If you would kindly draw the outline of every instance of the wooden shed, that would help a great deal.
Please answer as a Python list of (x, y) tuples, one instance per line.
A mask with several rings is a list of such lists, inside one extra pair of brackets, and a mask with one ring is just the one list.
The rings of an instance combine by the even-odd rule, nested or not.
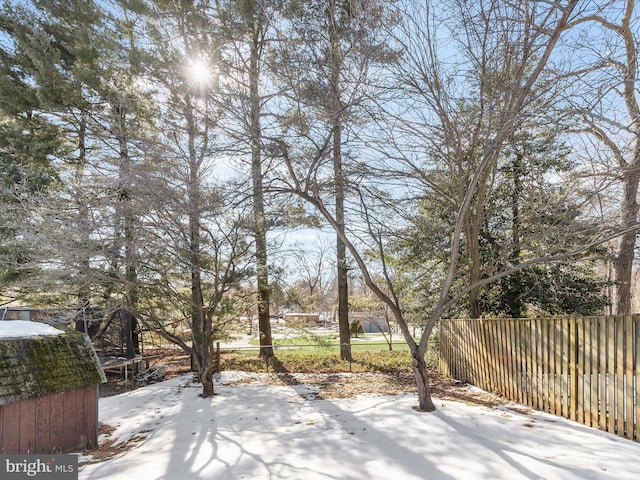
[[(91, 448), (97, 445), (98, 433), (98, 385), (106, 380), (96, 354), (88, 337), (80, 332), (63, 332), (46, 325), (34, 322), (14, 321), (2, 321), (0, 325), (0, 454), (56, 453), (77, 449)], [(29, 324), (26, 329), (20, 324)]]

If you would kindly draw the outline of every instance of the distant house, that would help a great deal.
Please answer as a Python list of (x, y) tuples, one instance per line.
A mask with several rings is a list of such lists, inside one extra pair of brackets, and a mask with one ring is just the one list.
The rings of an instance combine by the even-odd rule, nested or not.
[(0, 321), (0, 454), (53, 453), (95, 447), (97, 443), (98, 409), (98, 385), (106, 380), (96, 354), (88, 337), (80, 332), (68, 332), (52, 333), (53, 327), (41, 323), (20, 321)]
[(359, 323), (364, 333), (388, 333), (388, 325), (384, 318), (382, 318), (371, 313), (363, 312), (349, 312), (349, 322), (352, 326), (355, 323)]
[(287, 313), (284, 317), (285, 323), (300, 323), (315, 324), (319, 323), (320, 319), (320, 313)]

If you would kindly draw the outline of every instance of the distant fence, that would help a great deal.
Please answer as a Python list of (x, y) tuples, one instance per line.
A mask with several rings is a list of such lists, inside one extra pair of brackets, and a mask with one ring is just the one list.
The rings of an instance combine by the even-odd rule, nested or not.
[(516, 402), (636, 441), (640, 440), (638, 435), (637, 386), (640, 379), (640, 315), (623, 316), (577, 317), (522, 319), (483, 319), (445, 320), (441, 321), (439, 368), (441, 372), (461, 381), (475, 385), (485, 390), (499, 393)]

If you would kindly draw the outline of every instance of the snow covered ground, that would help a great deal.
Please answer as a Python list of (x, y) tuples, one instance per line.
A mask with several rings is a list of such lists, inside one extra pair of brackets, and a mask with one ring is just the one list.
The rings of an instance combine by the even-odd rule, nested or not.
[(414, 395), (383, 396), (367, 395), (349, 399), (320, 400), (315, 398), (313, 385), (260, 386), (226, 384), (240, 374), (224, 373), (215, 398), (200, 399), (200, 385), (191, 383), (191, 376), (183, 376), (120, 395), (100, 400), (100, 421), (116, 427), (109, 441), (123, 442), (137, 436), (143, 437), (136, 447), (113, 459), (82, 466), (79, 479), (141, 480), (250, 479), (331, 480), (492, 479), (638, 479), (639, 444), (542, 413), (521, 414), (510, 408), (493, 409), (449, 401), (437, 401), (438, 411), (434, 413), (419, 413), (410, 408), (417, 403)]

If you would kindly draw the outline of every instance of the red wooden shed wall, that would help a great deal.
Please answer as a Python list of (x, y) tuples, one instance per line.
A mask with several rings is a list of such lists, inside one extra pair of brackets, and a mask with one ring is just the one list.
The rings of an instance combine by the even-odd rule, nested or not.
[(90, 386), (80, 389), (56, 393), (43, 397), (38, 397), (0, 406), (0, 453), (11, 454), (55, 453), (77, 449), (91, 448), (97, 446), (97, 386)]

